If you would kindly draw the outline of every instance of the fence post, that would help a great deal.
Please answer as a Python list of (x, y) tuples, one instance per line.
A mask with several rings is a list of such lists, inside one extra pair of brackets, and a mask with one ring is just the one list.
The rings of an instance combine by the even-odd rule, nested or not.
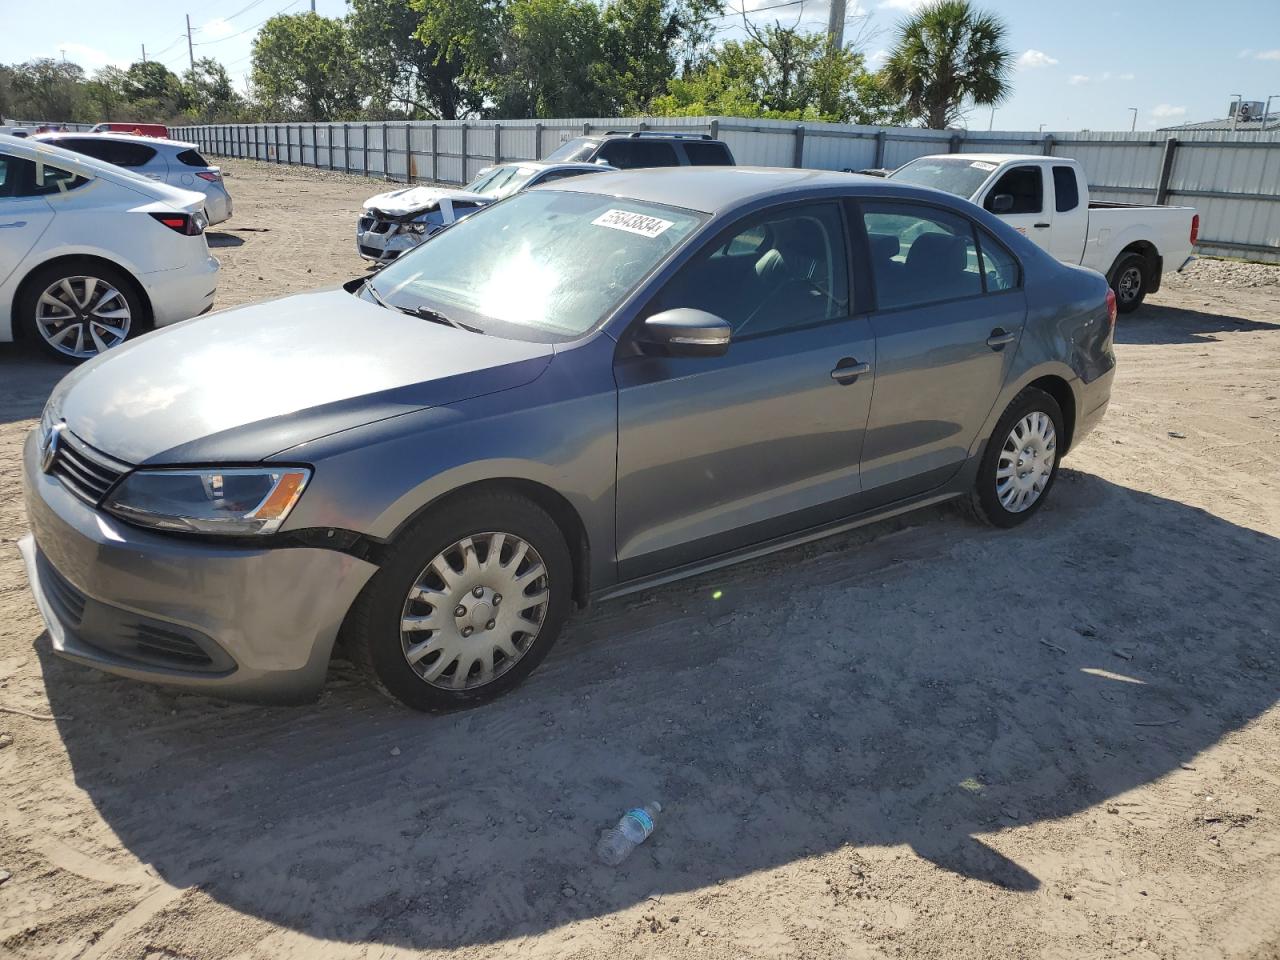
[(467, 182), (467, 172), (469, 156), (468, 153), (468, 137), (469, 125), (464, 119), (461, 129), (461, 178), (458, 182), (464, 184)]
[(314, 168), (319, 168), (318, 141), (318, 125), (313, 122), (311, 126), (312, 134), (313, 164)]
[(1042, 154), (1046, 156), (1051, 156), (1053, 154), (1055, 143), (1055, 137), (1051, 134), (1046, 134), (1043, 140), (1042, 147)]
[(591, 125), (589, 122), (584, 122), (582, 126), (582, 131), (583, 135), (590, 135)]
[(882, 127), (877, 133), (875, 138), (876, 142), (874, 164), (874, 169), (883, 169), (885, 158), (887, 139), (887, 133)]
[(362, 125), (362, 169), (364, 177), (368, 177), (369, 172), (368, 161), (368, 134), (369, 128), (367, 122)]
[(378, 125), (381, 131), (382, 145), (382, 172), (384, 180), (390, 179), (389, 162), (389, 129), (388, 124), (384, 121)]
[(327, 148), (328, 166), (331, 171), (335, 169), (334, 158), (334, 144), (332, 143), (335, 127), (331, 124), (327, 124)]
[(638, 130), (642, 132), (649, 130), (649, 125), (646, 121), (642, 120), (638, 122)]
[(794, 140), (795, 138), (793, 161), (793, 167), (799, 168), (803, 166), (803, 160), (805, 129), (803, 125), (797, 125), (794, 131)]
[(534, 136), (535, 140), (534, 151), (534, 159), (539, 161), (542, 157), (542, 137), (543, 125), (539, 122), (534, 124)]
[(1155, 204), (1160, 205), (1166, 204), (1169, 193), (1169, 185), (1175, 157), (1178, 146), (1178, 139), (1170, 137), (1166, 139), (1163, 150), (1160, 178), (1156, 192)]
[(714, 139), (719, 139), (719, 118), (714, 118), (709, 121), (708, 127), (709, 135)]
[(285, 129), (285, 162), (292, 166), (292, 149), (291, 124), (286, 124)]
[(276, 163), (281, 163), (280, 154), (280, 125), (276, 123), (273, 127), (273, 143), (275, 150)]
[(414, 179), (413, 173), (411, 131), (412, 129), (410, 122), (404, 123), (405, 143), (405, 183), (412, 183)]
[(949, 153), (959, 153), (962, 139), (960, 134), (956, 133), (951, 136), (949, 143)]
[(350, 161), (349, 138), (350, 127), (349, 123), (343, 123), (344, 145), (344, 160), (343, 173), (350, 173)]
[(502, 163), (501, 144), (501, 122), (495, 122), (493, 126), (493, 135), (494, 139), (493, 152), (495, 165)]
[(431, 180), (434, 182), (439, 182), (438, 169), (438, 124), (432, 122), (431, 127)]

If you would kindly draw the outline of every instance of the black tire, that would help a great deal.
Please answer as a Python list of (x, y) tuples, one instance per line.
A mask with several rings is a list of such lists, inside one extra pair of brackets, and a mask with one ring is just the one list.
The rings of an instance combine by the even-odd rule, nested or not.
[(149, 312), (133, 278), (117, 268), (92, 260), (75, 260), (58, 261), (37, 269), (25, 280), (17, 305), (17, 318), (22, 325), (25, 336), (32, 342), (38, 344), (45, 353), (65, 363), (78, 364), (92, 358), (97, 353), (80, 356), (54, 345), (46, 336), (37, 320), (37, 312), (41, 295), (49, 288), (63, 279), (83, 277), (93, 278), (111, 290), (117, 291), (128, 307), (129, 315), (125, 340), (131, 339), (150, 327)]
[[(1025, 522), (1039, 510), (1047, 499), (1058, 474), (1063, 441), (1065, 437), (1062, 411), (1057, 401), (1049, 394), (1035, 387), (1027, 387), (1016, 396), (997, 423), (987, 444), (967, 503), (970, 513), (978, 520), (997, 527), (1010, 528)], [(1048, 478), (1036, 499), (1020, 511), (1007, 510), (997, 491), (997, 472), (1002, 452), (1016, 424), (1033, 413), (1044, 413), (1052, 421), (1055, 439), (1053, 460)]]
[(1118, 313), (1125, 314), (1133, 312), (1141, 306), (1151, 283), (1150, 268), (1147, 258), (1138, 253), (1129, 253), (1121, 256), (1113, 267), (1110, 276), (1110, 285), (1116, 297)]
[[(349, 615), (344, 640), (350, 657), (380, 691), (410, 708), (425, 711), (447, 711), (479, 705), (510, 691), (532, 672), (551, 649), (572, 607), (573, 562), (562, 531), (544, 509), (524, 497), (497, 492), (461, 497), (427, 513), (397, 539), (383, 565), (366, 586)], [(408, 662), (401, 638), (401, 622), (409, 592), (434, 558), (464, 538), (487, 533), (503, 533), (521, 539), (535, 550), (546, 569), (545, 588), (550, 594), (539, 631), (517, 660), (488, 683), (470, 689), (446, 690), (423, 679)]]

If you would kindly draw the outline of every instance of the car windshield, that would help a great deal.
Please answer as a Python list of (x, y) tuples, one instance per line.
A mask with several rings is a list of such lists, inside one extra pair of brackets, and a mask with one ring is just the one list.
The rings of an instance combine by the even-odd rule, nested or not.
[(477, 193), (498, 198), (502, 198), (518, 191), (538, 172), (538, 168), (516, 165), (501, 165), (483, 172), (465, 188), (469, 192)]
[(946, 158), (927, 157), (918, 159), (909, 163), (890, 174), (888, 178), (900, 182), (937, 189), (969, 200), (978, 189), (997, 168), (997, 164), (982, 160), (966, 159), (962, 157)]
[(537, 189), (508, 198), (457, 223), (384, 268), (370, 282), (373, 292), (389, 305), (410, 311), (426, 308), (481, 331), (547, 342), (576, 338), (600, 323), (645, 277), (690, 236), (704, 218), (697, 213), (656, 204), (584, 193)]
[(544, 159), (556, 162), (588, 162), (600, 145), (600, 141), (592, 139), (579, 137), (568, 141), (563, 144)]

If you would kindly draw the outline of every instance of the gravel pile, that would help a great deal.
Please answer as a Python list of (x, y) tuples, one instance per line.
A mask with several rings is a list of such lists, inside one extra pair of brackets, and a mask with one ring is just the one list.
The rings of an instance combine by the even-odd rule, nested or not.
[(1276, 265), (1201, 258), (1193, 261), (1182, 273), (1166, 272), (1163, 279), (1165, 285), (1173, 287), (1212, 284), (1227, 285), (1239, 288), (1251, 288), (1280, 285), (1280, 265)]

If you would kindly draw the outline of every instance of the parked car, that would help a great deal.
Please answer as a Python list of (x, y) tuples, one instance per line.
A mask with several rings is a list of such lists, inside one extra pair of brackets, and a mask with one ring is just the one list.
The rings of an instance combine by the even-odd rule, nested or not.
[(461, 190), (424, 186), (402, 188), (375, 196), (366, 201), (357, 224), (356, 239), (357, 251), (364, 259), (380, 263), (392, 260), (440, 230), (486, 205), (520, 190), (570, 177), (615, 169), (605, 164), (520, 161), (483, 168), (471, 183)]
[(74, 362), (90, 359), (145, 330), (179, 321), (212, 309), (218, 263), (209, 253), (204, 234), (204, 195), (153, 182), (121, 168), (35, 140), (0, 136), (0, 343), (21, 337), (36, 342), (58, 359)]
[(1135, 311), (1148, 293), (1158, 291), (1166, 266), (1181, 271), (1191, 259), (1199, 229), (1199, 216), (1193, 207), (1093, 201), (1081, 165), (1068, 158), (994, 154), (952, 154), (920, 157), (890, 174), (891, 180), (934, 188), (970, 199), (998, 216), (1061, 261), (1086, 266), (1104, 274), (1117, 296), (1120, 313)]
[(603, 135), (578, 137), (565, 142), (547, 157), (547, 161), (592, 163), (601, 161), (619, 169), (690, 165), (729, 166), (735, 162), (727, 144), (706, 134), (673, 133), (658, 131), (637, 131), (625, 132), (611, 131)]
[(24, 138), (30, 136), (31, 131), (22, 127), (10, 125), (0, 125), (0, 135), (7, 135), (15, 137)]
[(167, 126), (162, 124), (129, 122), (105, 122), (99, 123), (90, 128), (90, 133), (101, 133), (114, 132), (168, 139), (170, 134)]
[[(957, 498), (994, 526), (1013, 527), (1034, 515), (1049, 497), (1061, 460), (1103, 417), (1113, 379), (1114, 296), (1098, 273), (1061, 264), (981, 208), (935, 191), (835, 172), (689, 167), (584, 176), (515, 195), (474, 214), (363, 281), (222, 312), (156, 334), (78, 370), (57, 386), (23, 453), (29, 535), (19, 545), (57, 653), (124, 676), (254, 699), (314, 696), (340, 629), (349, 654), (388, 692), (416, 709), (463, 707), (513, 688), (545, 656), (574, 605), (627, 593), (929, 504)], [(103, 416), (125, 402), (128, 416)]]
[(42, 141), (122, 167), (154, 181), (205, 194), (204, 213), (210, 226), (230, 219), (233, 211), (233, 203), (219, 167), (208, 163), (194, 143), (164, 139), (149, 135), (60, 133), (39, 135)]

